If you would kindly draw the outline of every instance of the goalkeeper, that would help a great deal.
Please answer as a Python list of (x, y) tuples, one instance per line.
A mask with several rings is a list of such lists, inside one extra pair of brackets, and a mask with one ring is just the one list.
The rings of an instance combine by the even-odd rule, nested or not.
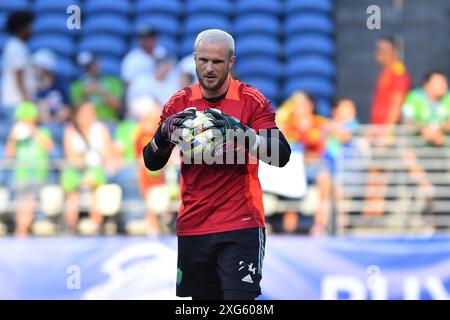
[[(178, 262), (176, 294), (181, 297), (191, 297), (195, 300), (209, 299), (242, 300), (252, 300), (262, 293), (260, 287), (265, 241), (265, 219), (262, 198), (262, 191), (258, 178), (258, 163), (188, 164), (182, 161), (180, 184), (182, 201), (177, 218)], [(248, 158), (256, 157), (272, 165), (283, 167), (289, 160), (291, 150), (284, 136), (278, 129), (275, 122), (275, 112), (270, 102), (257, 88), (234, 79), (229, 74), (235, 60), (233, 38), (226, 32), (214, 28), (202, 32), (197, 36), (194, 47), (196, 71), (199, 82), (175, 93), (163, 108), (160, 125), (152, 140), (144, 149), (144, 160), (147, 168), (154, 171), (163, 168), (168, 160), (174, 145), (171, 141), (172, 134), (180, 128), (185, 120), (195, 118), (195, 111), (188, 108), (194, 107), (211, 117), (213, 125), (223, 133), (229, 130), (245, 133), (246, 141), (243, 145)], [(223, 152), (236, 152), (235, 148), (225, 148)]]

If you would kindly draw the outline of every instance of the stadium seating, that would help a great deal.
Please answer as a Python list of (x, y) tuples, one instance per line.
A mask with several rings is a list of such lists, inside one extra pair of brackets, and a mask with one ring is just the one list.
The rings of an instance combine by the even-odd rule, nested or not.
[(297, 34), (309, 32), (315, 32), (327, 34), (332, 34), (333, 30), (333, 23), (331, 19), (325, 15), (313, 13), (307, 14), (300, 13), (298, 14), (288, 15), (285, 25), (284, 30), (287, 37)]
[(309, 75), (316, 76), (322, 76), (330, 79), (334, 77), (336, 72), (335, 67), (331, 60), (327, 58), (320, 56), (314, 56), (300, 57), (292, 56), (288, 61), (286, 67), (286, 73), (287, 77), (309, 76)]
[(180, 45), (176, 37), (168, 35), (160, 35), (162, 36), (158, 36), (158, 42), (170, 52), (176, 55), (179, 55)]
[(0, 48), (3, 48), (5, 44), (9, 37), (9, 34), (5, 33), (0, 33)]
[(281, 63), (278, 59), (272, 58), (252, 58), (248, 59), (240, 59), (236, 61), (235, 68), (237, 72), (240, 77), (255, 76), (260, 76), (273, 78), (275, 80), (280, 80), (282, 76), (283, 68)]
[(306, 77), (301, 77), (292, 78), (286, 81), (283, 93), (284, 98), (288, 98), (294, 92), (297, 90), (304, 90), (312, 94), (317, 97), (320, 97), (326, 99), (331, 99), (334, 95), (334, 86), (331, 80), (327, 79), (323, 77), (311, 77), (313, 76)]
[(194, 44), (196, 36), (195, 34), (188, 36), (184, 36), (182, 41), (181, 46), (179, 50), (179, 54), (182, 58), (183, 57), (192, 53), (194, 49)]
[(236, 36), (249, 35), (253, 35), (258, 33), (271, 35), (275, 36), (279, 35), (281, 31), (281, 27), (278, 19), (276, 16), (267, 14), (246, 14), (237, 17), (235, 21), (234, 32)]
[(22, 9), (26, 9), (29, 5), (29, 1), (25, 0), (16, 0), (14, 1), (0, 1), (0, 12), (9, 12)]
[(57, 184), (48, 184), (41, 188), (39, 196), (39, 200), (40, 208), (43, 214), (48, 217), (54, 217), (62, 214), (64, 205), (64, 192), (61, 186)]
[(182, 2), (177, 0), (154, 0), (150, 1), (146, 0), (137, 0), (135, 4), (135, 10), (136, 14), (155, 13), (160, 13), (172, 15), (179, 16), (183, 13), (183, 9)]
[(333, 5), (332, 0), (300, 0), (302, 1), (296, 0), (287, 0), (284, 8), (286, 13), (289, 14), (300, 12), (316, 12), (326, 14), (331, 14), (333, 9)]
[(80, 5), (79, 1), (75, 0), (36, 0), (34, 4), (34, 9), (35, 13), (39, 13), (46, 12), (44, 13), (55, 12), (63, 13), (65, 14), (68, 7), (72, 5)]
[(258, 35), (254, 36), (246, 36), (240, 37), (236, 39), (236, 54), (241, 58), (248, 56), (252, 56), (263, 55), (272, 57), (276, 58), (280, 56), (281, 52), (280, 43), (277, 37)]
[(240, 15), (246, 13), (266, 13), (279, 15), (282, 11), (282, 1), (276, 0), (267, 0), (263, 1), (255, 0), (244, 0), (242, 1), (236, 1), (235, 14)]
[[(18, 8), (33, 8), (35, 15), (34, 34), (29, 43), (32, 52), (40, 48), (49, 48), (58, 54), (57, 75), (73, 79), (82, 72), (75, 62), (76, 54), (82, 50), (89, 50), (98, 55), (103, 75), (119, 76), (121, 59), (137, 42), (135, 32), (142, 23), (151, 24), (159, 33), (159, 43), (180, 58), (192, 53), (196, 34), (206, 28), (218, 28), (226, 30), (235, 37), (237, 61), (234, 68), (240, 80), (250, 83), (262, 91), (272, 102), (275, 107), (296, 90), (301, 89), (311, 92), (316, 98), (318, 111), (322, 114), (329, 114), (331, 98), (334, 94), (334, 81), (336, 70), (333, 59), (336, 50), (333, 37), (333, 18), (331, 14), (334, 5), (332, 0), (135, 0), (17, 0), (13, 1), (0, 1), (0, 47), (3, 47), (8, 36), (4, 29), (7, 13)], [(126, 222), (144, 218), (146, 209), (155, 209), (153, 199), (145, 207), (136, 179), (136, 168), (122, 170), (111, 182), (120, 184), (122, 192), (122, 206), (118, 217)], [(82, 9), (82, 30), (70, 30), (66, 28), (67, 17), (66, 8), (75, 3)], [(50, 128), (57, 148), (50, 154), (52, 161), (63, 157), (62, 142), (62, 128)], [(0, 120), (0, 153), (4, 145), (11, 124)], [(0, 184), (12, 185), (12, 172), (0, 170)], [(52, 169), (48, 183), (58, 183), (60, 172)], [(158, 198), (158, 191), (148, 199)]]
[(330, 37), (322, 35), (303, 35), (293, 36), (288, 38), (285, 43), (285, 53), (284, 51), (286, 57), (291, 57), (295, 55), (306, 54), (321, 54), (327, 56), (333, 56), (335, 52), (335, 48), (334, 41)]
[(279, 95), (279, 89), (278, 82), (272, 78), (268, 77), (264, 77), (258, 76), (260, 77), (242, 77), (241, 80), (246, 82), (254, 86), (260, 90), (267, 98), (274, 102), (278, 101)]
[(46, 14), (48, 13), (38, 15), (35, 20), (33, 24), (33, 29), (36, 35), (47, 32), (52, 33), (60, 33), (75, 34), (66, 27), (67, 20), (67, 16), (64, 12), (62, 13), (52, 13)]
[(120, 66), (121, 60), (118, 58), (107, 56), (100, 56), (99, 58), (101, 69), (101, 71), (103, 75), (114, 76), (119, 74), (120, 72)]
[(125, 36), (129, 35), (131, 32), (131, 25), (129, 21), (126, 16), (118, 14), (103, 14), (99, 13), (94, 15), (88, 16), (83, 23), (83, 26), (82, 30), (85, 35), (91, 35), (97, 33), (108, 33)]
[(131, 3), (127, 0), (116, 1), (104, 0), (86, 0), (83, 6), (83, 12), (87, 15), (97, 14), (112, 13), (120, 15), (125, 17), (131, 13), (133, 8)]
[(96, 54), (108, 54), (116, 56), (123, 56), (128, 49), (125, 42), (122, 37), (118, 36), (108, 35), (103, 34), (99, 35), (84, 35), (80, 42), (78, 50), (81, 51), (85, 50), (90, 51)]
[(70, 58), (67, 58), (60, 56), (58, 58), (56, 70), (56, 74), (65, 77), (69, 79), (72, 79), (81, 73), (79, 67), (74, 64)]
[(183, 28), (185, 35), (190, 35), (197, 34), (205, 29), (216, 28), (224, 30), (230, 33), (233, 33), (232, 25), (229, 19), (221, 15), (203, 14), (196, 14), (189, 16), (186, 20)]
[(72, 37), (66, 35), (60, 34), (42, 34), (33, 37), (30, 41), (29, 44), (32, 51), (36, 51), (39, 49), (44, 48), (49, 49), (60, 55), (70, 56), (75, 54), (75, 43)]
[(172, 15), (162, 14), (139, 14), (136, 18), (135, 27), (136, 31), (141, 25), (147, 24), (151, 25), (154, 29), (158, 31), (159, 34), (177, 36), (180, 30), (180, 24), (179, 19)]
[(216, 0), (212, 1), (194, 0), (187, 0), (185, 8), (185, 12), (189, 15), (201, 13), (204, 14), (212, 14), (223, 15), (227, 16), (232, 14), (233, 10), (231, 1), (227, 0)]

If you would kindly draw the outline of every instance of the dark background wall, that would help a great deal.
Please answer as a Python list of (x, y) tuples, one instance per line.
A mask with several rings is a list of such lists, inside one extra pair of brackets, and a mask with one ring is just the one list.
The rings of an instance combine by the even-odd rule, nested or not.
[[(385, 35), (392, 35), (403, 44), (401, 55), (413, 79), (414, 86), (420, 85), (421, 80), (426, 72), (431, 69), (441, 69), (450, 77), (450, 0), (337, 0), (335, 16), (336, 22), (337, 65), (338, 69), (337, 82), (337, 96), (350, 96), (356, 101), (358, 108), (358, 117), (363, 122), (368, 122), (374, 87), (380, 69), (374, 58), (374, 46), (378, 37)], [(369, 16), (366, 12), (368, 5), (377, 4), (381, 10), (381, 30), (369, 30), (366, 25), (366, 21)]]

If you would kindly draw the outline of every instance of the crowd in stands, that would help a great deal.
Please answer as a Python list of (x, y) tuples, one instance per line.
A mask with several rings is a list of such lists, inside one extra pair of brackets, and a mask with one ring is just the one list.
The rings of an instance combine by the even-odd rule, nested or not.
[[(55, 75), (56, 54), (44, 47), (31, 54), (27, 44), (32, 31), (33, 15), (26, 11), (11, 13), (7, 21), (7, 29), (11, 36), (3, 48), (1, 100), (2, 127), (10, 124), (4, 151), (4, 158), (15, 160), (10, 186), (6, 180), (1, 183), (12, 187), (17, 204), (15, 211), (15, 236), (28, 236), (37, 208), (37, 199), (40, 188), (50, 181), (61, 185), (65, 193), (64, 223), (66, 232), (76, 233), (81, 211), (88, 214), (97, 231), (101, 232), (105, 219), (92, 200), (88, 210), (80, 206), (81, 198), (93, 199), (96, 188), (106, 183), (117, 182), (124, 188), (124, 196), (133, 199), (162, 201), (163, 196), (175, 201), (178, 195), (176, 174), (178, 160), (175, 152), (166, 171), (149, 172), (143, 165), (142, 150), (157, 129), (162, 106), (175, 91), (193, 83), (196, 78), (193, 55), (189, 55), (179, 60), (158, 42), (158, 33), (148, 24), (138, 30), (138, 46), (126, 54), (122, 61), (120, 77), (104, 76), (97, 58), (92, 52), (85, 51), (78, 53), (77, 62), (83, 71), (82, 75), (69, 83)], [(330, 119), (318, 114), (315, 97), (300, 89), (277, 108), (277, 123), (294, 150), (304, 152), (305, 174), (308, 183), (317, 185), (317, 207), (310, 233), (314, 235), (326, 235), (330, 214), (330, 208), (336, 192), (333, 187), (334, 178), (339, 170), (338, 163), (348, 150), (354, 147), (352, 137), (360, 125), (357, 116), (357, 108), (351, 98), (336, 99)], [(450, 99), (446, 75), (439, 71), (431, 71), (424, 79), (422, 88), (411, 88), (412, 81), (405, 67), (398, 59), (395, 42), (389, 38), (381, 38), (376, 45), (376, 58), (382, 68), (375, 91), (371, 123), (378, 125), (390, 125), (404, 123), (415, 125), (425, 144), (437, 147), (446, 146), (446, 136), (450, 130)], [(163, 233), (173, 220), (174, 215), (164, 221), (152, 206), (148, 206), (144, 213), (148, 228), (147, 232), (153, 234)], [(431, 188), (423, 171), (415, 161), (413, 153), (404, 161), (410, 165), (410, 172), (424, 188)], [(298, 231), (298, 212), (283, 212), (283, 230)], [(369, 215), (380, 214), (367, 209)], [(375, 131), (370, 138), (377, 138)]]

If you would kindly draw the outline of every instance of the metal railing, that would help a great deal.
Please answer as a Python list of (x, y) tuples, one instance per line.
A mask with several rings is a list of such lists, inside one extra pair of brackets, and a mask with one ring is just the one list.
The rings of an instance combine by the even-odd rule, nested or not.
[[(450, 147), (432, 147), (426, 144), (418, 134), (417, 128), (409, 126), (384, 127), (365, 125), (360, 127), (354, 136), (351, 148), (341, 155), (339, 159), (339, 167), (334, 186), (338, 195), (335, 200), (333, 216), (334, 220), (334, 233), (339, 234), (359, 233), (363, 230), (369, 233), (430, 233), (430, 229), (448, 232), (450, 228)], [(448, 144), (450, 139), (446, 138)]]

